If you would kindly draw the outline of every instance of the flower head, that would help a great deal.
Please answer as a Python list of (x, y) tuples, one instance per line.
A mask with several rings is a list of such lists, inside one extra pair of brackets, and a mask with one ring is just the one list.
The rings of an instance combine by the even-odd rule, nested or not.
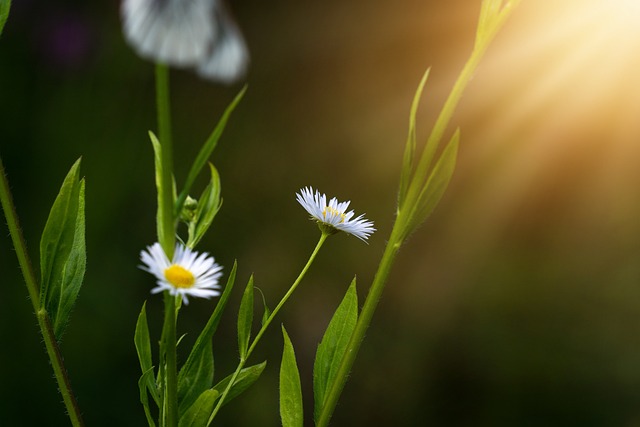
[(185, 304), (189, 304), (187, 296), (207, 298), (220, 295), (218, 281), (222, 274), (222, 267), (214, 262), (214, 258), (205, 253), (200, 254), (181, 244), (177, 244), (172, 262), (170, 261), (159, 243), (155, 243), (139, 254), (144, 265), (139, 267), (157, 277), (157, 286), (150, 291), (155, 294), (167, 290), (172, 295), (181, 296)]
[(319, 225), (323, 231), (334, 232), (341, 231), (355, 236), (365, 242), (371, 234), (376, 230), (373, 226), (373, 222), (366, 220), (363, 214), (354, 219), (351, 218), (355, 215), (353, 211), (346, 212), (351, 201), (339, 202), (336, 198), (332, 198), (327, 205), (326, 194), (320, 194), (316, 189), (315, 194), (311, 187), (302, 188), (296, 195), (296, 199)]
[(129, 43), (139, 55), (152, 61), (179, 67), (194, 68), (201, 77), (226, 83), (231, 83), (244, 75), (249, 61), (249, 54), (241, 33), (222, 0), (122, 0), (121, 9), (124, 35)]

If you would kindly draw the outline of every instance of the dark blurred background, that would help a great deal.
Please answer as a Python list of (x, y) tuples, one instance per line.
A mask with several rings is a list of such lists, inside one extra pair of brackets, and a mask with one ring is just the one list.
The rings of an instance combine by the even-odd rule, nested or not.
[[(629, 0), (524, 0), (488, 51), (453, 120), (463, 133), (455, 177), (438, 209), (402, 250), (333, 420), (336, 426), (640, 426), (640, 167), (640, 75), (640, 6)], [(293, 300), (280, 316), (294, 343), (302, 375), (307, 415), (312, 413), (311, 381), (313, 357), (322, 332), (355, 273), (362, 302), (392, 225), (396, 190), (412, 95), (425, 68), (433, 67), (419, 115), (418, 135), (423, 140), (472, 46), (480, 0), (333, 1), (313, 2), (240, 0), (230, 4), (252, 50), (249, 88), (212, 157), (222, 176), (224, 206), (200, 248), (211, 252), (229, 270), (235, 258), (239, 263), (239, 286), (252, 274), (272, 308), (303, 266), (319, 234), (293, 196), (306, 184), (351, 203), (356, 212), (365, 212), (379, 230), (367, 245), (343, 234), (331, 238)], [(118, 2), (16, 0), (0, 43), (0, 149), (33, 260), (49, 208), (69, 167), (80, 155), (87, 188), (88, 271), (82, 291), (63, 342), (66, 364), (88, 426), (145, 426), (137, 388), (139, 368), (132, 337), (139, 308), (147, 298), (153, 333), (157, 340), (162, 311), (161, 299), (148, 294), (154, 279), (137, 268), (140, 249), (155, 240), (155, 203), (152, 152), (146, 131), (155, 128), (153, 66), (134, 55), (121, 36)], [(0, 235), (0, 426), (68, 426), (6, 228)], [(182, 183), (195, 153), (241, 85), (224, 87), (204, 82), (187, 71), (172, 71), (176, 177)], [(254, 357), (255, 364), (268, 358), (269, 364), (259, 383), (222, 411), (221, 426), (279, 426), (277, 377), (282, 341), (275, 326)], [(241, 293), (238, 286), (214, 343), (218, 379), (229, 374), (236, 361), (235, 314)], [(187, 333), (180, 355), (183, 359), (216, 302), (198, 299), (182, 312), (178, 331)]]

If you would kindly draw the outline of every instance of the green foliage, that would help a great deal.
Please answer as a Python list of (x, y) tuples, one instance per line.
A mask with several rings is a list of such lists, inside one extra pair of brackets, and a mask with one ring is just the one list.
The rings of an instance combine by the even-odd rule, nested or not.
[(5, 24), (8, 17), (11, 4), (11, 0), (0, 0), (0, 35), (1, 35)]
[(164, 231), (163, 224), (164, 214), (165, 216), (164, 208), (165, 204), (164, 200), (165, 194), (163, 190), (164, 185), (163, 180), (162, 146), (156, 136), (152, 131), (149, 131), (149, 136), (153, 145), (154, 153), (155, 175), (155, 179), (157, 190), (157, 202), (158, 206), (157, 210), (156, 221), (158, 241), (165, 247), (164, 243), (167, 238)]
[[(147, 371), (138, 379), (139, 395), (140, 401), (142, 404), (149, 427), (155, 427), (155, 423), (151, 414), (150, 410), (148, 396), (148, 392), (155, 390), (155, 383), (153, 367)], [(155, 397), (152, 392), (152, 395), (156, 401), (156, 405), (158, 401), (157, 394), (157, 390)]]
[(246, 85), (238, 94), (225, 110), (217, 125), (203, 145), (190, 169), (183, 189), (178, 198), (176, 205), (176, 212), (180, 212), (192, 186), (200, 172), (207, 162), (214, 150), (221, 136), (232, 113), (246, 92)]
[(146, 313), (146, 301), (143, 305), (136, 324), (134, 337), (134, 341), (141, 368), (142, 374), (138, 382), (140, 396), (140, 400), (143, 406), (149, 426), (155, 426), (150, 411), (148, 397), (149, 392), (158, 406), (159, 398), (152, 363), (152, 359), (150, 338)]
[(260, 293), (262, 299), (264, 310), (263, 309), (263, 314), (261, 320), (261, 326), (265, 326), (271, 314), (271, 311), (268, 306), (266, 300), (264, 293), (262, 292), (260, 288), (257, 289)]
[[(265, 361), (262, 363), (245, 368), (240, 371), (234, 381), (223, 403), (226, 404), (249, 388), (253, 384), (257, 381), (266, 366), (267, 362)], [(213, 388), (222, 394), (229, 384), (233, 377), (233, 373), (216, 384)]]
[(56, 339), (60, 340), (81, 287), (86, 266), (85, 222), (84, 207), (84, 180), (79, 178), (80, 159), (78, 159), (67, 174), (59, 193), (52, 207), (41, 237), (40, 246), (41, 284), (40, 305), (48, 312), (51, 319)]
[(332, 386), (356, 324), (358, 316), (358, 301), (356, 287), (356, 280), (354, 277), (342, 301), (333, 316), (318, 348), (314, 365), (314, 419), (317, 420), (325, 401), (326, 396)]
[(236, 276), (237, 266), (235, 262), (228, 278), (227, 283), (214, 311), (210, 317), (206, 325), (198, 337), (189, 355), (187, 360), (181, 369), (178, 376), (178, 389), (179, 411), (181, 414), (193, 405), (195, 401), (201, 397), (203, 392), (212, 387), (214, 375), (214, 364), (211, 339), (216, 331), (234, 285)]
[(197, 204), (193, 217), (189, 222), (189, 237), (186, 245), (191, 248), (195, 247), (209, 228), (212, 222), (219, 210), (222, 204), (221, 193), (221, 187), (219, 174), (213, 164), (209, 163), (211, 177), (209, 183), (203, 192)]
[(483, 0), (481, 7), (476, 35), (476, 48), (483, 49), (487, 46), (500, 28), (511, 12), (520, 1), (520, 0), (491, 0)]
[(303, 427), (303, 411), (302, 394), (300, 381), (300, 377), (297, 365), (293, 346), (287, 333), (283, 325), (282, 330), (284, 341), (284, 346), (279, 378), (280, 394), (280, 414), (283, 427)]
[(208, 389), (201, 393), (196, 400), (180, 418), (179, 423), (179, 427), (206, 427), (210, 416), (214, 408), (214, 405), (220, 394), (216, 389)]
[(136, 324), (134, 337), (134, 341), (140, 364), (143, 374), (152, 368), (152, 360), (150, 338), (146, 313), (146, 301), (143, 305)]
[(416, 132), (416, 115), (424, 87), (429, 77), (430, 69), (427, 69), (422, 78), (414, 97), (410, 111), (409, 128), (408, 136), (403, 157), (403, 163), (400, 182), (398, 200), (398, 207), (402, 206), (409, 186), (414, 168), (414, 162), (416, 146), (416, 141), (417, 137)]
[(460, 137), (459, 128), (454, 134), (442, 153), (431, 173), (426, 183), (421, 189), (417, 199), (414, 205), (410, 207), (410, 211), (407, 219), (405, 236), (413, 231), (423, 222), (424, 222), (433, 211), (442, 197), (451, 179), (455, 168)]
[(245, 289), (240, 305), (238, 317), (238, 341), (240, 357), (244, 360), (246, 358), (251, 334), (251, 329), (253, 320), (254, 300), (254, 295), (253, 276), (251, 276)]

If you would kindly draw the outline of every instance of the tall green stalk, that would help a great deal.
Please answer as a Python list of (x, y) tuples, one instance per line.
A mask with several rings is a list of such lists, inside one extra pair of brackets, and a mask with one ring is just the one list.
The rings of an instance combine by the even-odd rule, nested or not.
[[(425, 207), (424, 197), (431, 183), (431, 179), (438, 171), (432, 167), (433, 158), (449, 125), (454, 112), (484, 53), (497, 32), (520, 0), (507, 1), (503, 6), (503, 0), (483, 0), (481, 10), (474, 48), (469, 58), (456, 81), (435, 123), (419, 161), (414, 171), (408, 170), (402, 172), (410, 174), (411, 178), (406, 195), (399, 202), (398, 213), (382, 258), (359, 317), (335, 378), (325, 400), (315, 427), (326, 427), (329, 423), (353, 365), (383, 291), (385, 284), (400, 248), (406, 239), (429, 214), (423, 215)], [(410, 162), (404, 168), (412, 168), (414, 163)], [(457, 142), (457, 132), (453, 139)], [(412, 116), (412, 123), (416, 119)]]
[[(158, 135), (161, 146), (161, 161), (162, 167), (161, 186), (163, 193), (159, 199), (163, 205), (158, 207), (161, 214), (158, 226), (158, 239), (167, 257), (171, 260), (174, 254), (176, 238), (176, 222), (174, 214), (173, 175), (173, 166), (171, 126), (169, 91), (169, 70), (165, 65), (157, 64), (155, 69), (156, 85), (156, 98), (158, 129)], [(164, 371), (165, 377), (164, 386), (166, 407), (164, 413), (164, 419), (167, 427), (176, 427), (178, 423), (176, 339), (176, 319), (175, 298), (166, 291), (164, 293), (165, 309), (165, 317), (162, 334), (161, 357), (164, 361)]]
[(0, 199), (17, 257), (38, 322), (44, 340), (47, 353), (52, 365), (53, 371), (69, 417), (74, 427), (80, 427), (84, 425), (79, 407), (73, 393), (57, 340), (56, 339), (49, 315), (45, 309), (40, 306), (39, 288), (35, 273), (26, 248), (26, 244), (22, 233), (2, 161), (0, 157)]

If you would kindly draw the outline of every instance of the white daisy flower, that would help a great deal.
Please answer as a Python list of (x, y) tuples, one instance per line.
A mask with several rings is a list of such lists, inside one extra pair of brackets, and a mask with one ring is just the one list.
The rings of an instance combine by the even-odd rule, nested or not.
[(249, 60), (249, 53), (241, 33), (222, 0), (122, 0), (121, 11), (125, 38), (139, 55), (152, 61), (179, 67), (193, 68), (201, 77), (226, 83), (231, 83), (244, 76)]
[(363, 214), (354, 219), (350, 219), (355, 215), (353, 211), (346, 212), (351, 201), (339, 202), (336, 198), (332, 198), (327, 205), (326, 195), (314, 190), (309, 186), (300, 190), (296, 195), (296, 199), (319, 225), (322, 230), (326, 232), (333, 233), (340, 231), (353, 235), (365, 242), (372, 233), (377, 230), (373, 226), (373, 222), (366, 220)]
[(173, 260), (169, 261), (159, 242), (154, 244), (141, 252), (141, 261), (145, 264), (139, 267), (157, 277), (157, 286), (150, 291), (154, 294), (167, 290), (172, 295), (182, 297), (184, 303), (188, 305), (188, 296), (208, 298), (220, 295), (218, 281), (222, 274), (222, 267), (214, 262), (214, 258), (209, 256), (207, 252), (200, 254), (181, 244), (176, 244)]

